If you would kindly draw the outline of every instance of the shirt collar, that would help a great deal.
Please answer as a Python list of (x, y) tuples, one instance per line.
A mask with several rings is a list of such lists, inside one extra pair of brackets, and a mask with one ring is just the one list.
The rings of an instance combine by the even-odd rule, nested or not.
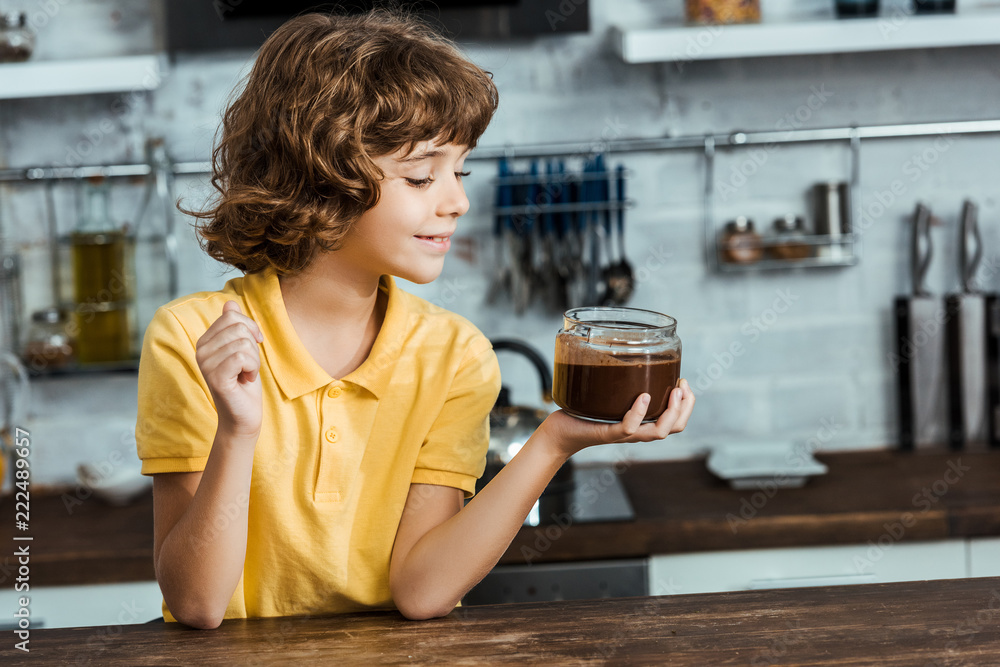
[[(287, 399), (294, 399), (329, 385), (334, 380), (313, 358), (303, 344), (292, 326), (284, 304), (277, 275), (273, 268), (245, 275), (244, 288), (252, 318), (258, 323), (264, 335), (263, 352), (276, 382)], [(391, 276), (385, 275), (380, 278), (380, 290), (388, 294), (385, 318), (369, 355), (362, 365), (340, 380), (361, 386), (380, 398), (389, 385), (396, 362), (402, 350), (408, 315), (401, 293)]]

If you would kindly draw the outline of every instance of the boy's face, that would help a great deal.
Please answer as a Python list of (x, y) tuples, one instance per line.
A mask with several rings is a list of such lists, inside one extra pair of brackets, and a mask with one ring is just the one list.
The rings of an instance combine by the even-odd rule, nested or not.
[(470, 150), (467, 146), (429, 142), (418, 143), (412, 152), (405, 154), (401, 151), (374, 159), (375, 164), (384, 172), (379, 203), (360, 217), (345, 238), (339, 254), (349, 256), (362, 266), (378, 275), (389, 274), (420, 284), (432, 281), (440, 274), (459, 217), (468, 211), (469, 205), (461, 179), (464, 162)]

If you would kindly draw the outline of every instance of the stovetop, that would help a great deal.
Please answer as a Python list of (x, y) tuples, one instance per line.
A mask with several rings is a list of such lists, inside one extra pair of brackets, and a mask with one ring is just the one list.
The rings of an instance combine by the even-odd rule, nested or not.
[[(572, 523), (589, 523), (633, 520), (635, 515), (619, 475), (611, 464), (580, 464), (573, 467), (574, 488), (568, 499), (567, 510)], [(540, 503), (536, 501), (524, 522), (524, 526), (538, 526), (541, 522), (539, 507)]]

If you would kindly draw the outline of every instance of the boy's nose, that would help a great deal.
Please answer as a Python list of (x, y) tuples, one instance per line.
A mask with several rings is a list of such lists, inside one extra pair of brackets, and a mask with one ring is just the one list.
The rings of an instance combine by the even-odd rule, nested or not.
[(470, 203), (468, 198), (465, 193), (464, 187), (460, 179), (455, 177), (449, 184), (439, 204), (438, 215), (459, 217), (465, 214), (470, 208)]

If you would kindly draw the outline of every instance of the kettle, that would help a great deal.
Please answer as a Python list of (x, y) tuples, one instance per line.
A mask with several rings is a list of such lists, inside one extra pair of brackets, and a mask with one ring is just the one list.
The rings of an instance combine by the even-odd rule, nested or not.
[[(490, 429), (490, 439), (485, 472), (475, 485), (477, 493), (509, 462), (549, 414), (546, 410), (527, 406), (511, 405), (509, 388), (502, 386), (496, 402), (489, 415)], [(571, 463), (568, 459), (560, 468), (549, 483), (529, 517), (532, 525), (549, 522), (566, 511), (571, 493), (575, 488)], [(546, 361), (536, 349), (521, 341), (509, 339), (491, 340), (495, 352), (505, 351), (514, 352), (527, 358), (535, 367), (539, 375), (543, 403), (551, 403), (552, 375)]]

